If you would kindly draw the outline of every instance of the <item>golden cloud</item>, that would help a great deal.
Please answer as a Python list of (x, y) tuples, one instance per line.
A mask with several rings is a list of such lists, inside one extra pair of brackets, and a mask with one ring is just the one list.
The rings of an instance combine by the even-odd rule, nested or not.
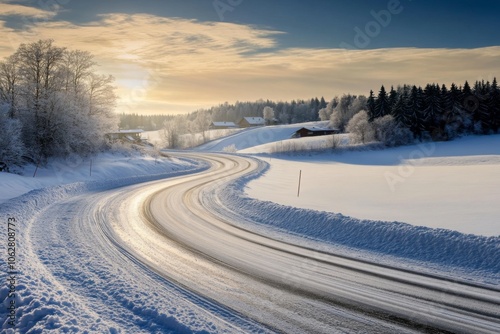
[[(167, 18), (143, 14), (130, 15), (122, 14), (101, 15), (97, 21), (81, 25), (60, 21), (55, 22), (41, 21), (22, 31), (7, 29), (0, 20), (0, 32), (9, 36), (10, 41), (26, 42), (53, 37), (58, 45), (92, 52), (96, 57), (102, 72), (111, 74), (116, 77), (121, 99), (119, 111), (133, 112), (172, 113), (189, 111), (226, 101), (267, 99), (280, 100), (318, 96), (328, 98), (345, 93), (368, 94), (370, 89), (377, 90), (383, 84), (387, 86), (407, 83), (421, 85), (431, 82), (450, 84), (479, 79), (491, 80), (500, 70), (500, 47), (472, 49), (427, 49), (405, 48), (369, 50), (315, 49), (280, 49), (276, 38), (281, 32), (263, 29), (251, 26), (220, 22), (205, 22), (176, 18)], [(9, 48), (5, 41), (0, 40), (0, 57), (10, 54), (18, 47)]]
[[(28, 17), (40, 19), (44, 19), (51, 18), (55, 16), (57, 12), (52, 10), (50, 11), (45, 9), (37, 8), (16, 4), (3, 3), (0, 9), (0, 16), (15, 16)], [(58, 9), (56, 7), (52, 9)], [(27, 20), (26, 23), (30, 23)]]

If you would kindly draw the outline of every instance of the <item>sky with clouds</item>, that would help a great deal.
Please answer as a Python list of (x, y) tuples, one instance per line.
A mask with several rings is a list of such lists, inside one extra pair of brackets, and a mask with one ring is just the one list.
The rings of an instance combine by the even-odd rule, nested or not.
[(411, 0), (296, 0), (7, 0), (0, 0), (0, 60), (15, 52), (21, 43), (50, 38), (59, 46), (93, 52), (100, 66), (98, 71), (115, 76), (120, 100), (117, 112), (155, 113), (183, 113), (225, 102), (252, 101), (259, 99), (286, 100), (324, 96), (326, 100), (345, 93), (368, 94), (369, 89), (378, 90), (381, 85), (444, 83), (449, 86), (453, 82), (461, 84), (466, 80), (491, 80), (500, 73), (500, 35), (497, 30), (500, 13), (500, 0), (459, 0), (449, 1)]

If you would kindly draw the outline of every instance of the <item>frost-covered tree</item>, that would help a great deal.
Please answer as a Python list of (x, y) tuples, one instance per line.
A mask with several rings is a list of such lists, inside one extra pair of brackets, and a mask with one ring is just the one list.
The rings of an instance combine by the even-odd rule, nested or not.
[(163, 137), (166, 147), (175, 149), (180, 148), (184, 148), (185, 144), (181, 135), (186, 134), (187, 132), (187, 124), (182, 117), (174, 117), (164, 122), (163, 133)]
[(374, 129), (375, 133), (375, 139), (381, 142), (386, 146), (392, 147), (395, 146), (407, 145), (414, 141), (413, 133), (406, 127), (399, 122), (396, 121), (392, 115), (386, 115), (386, 116), (375, 119), (372, 125)]
[(8, 114), (10, 118), (15, 118), (18, 108), (19, 92), (20, 94), (19, 83), (19, 70), (18, 61), (15, 56), (11, 56), (5, 61), (0, 63), (0, 104), (4, 103), (8, 105)]
[(332, 112), (330, 119), (330, 125), (334, 128), (338, 129), (343, 132), (346, 126), (353, 116), (360, 111), (365, 109), (366, 107), (367, 100), (365, 96), (359, 96), (359, 97), (348, 94), (342, 96), (339, 102)]
[(330, 101), (327, 105), (319, 110), (319, 118), (321, 121), (325, 121), (330, 120), (332, 114), (334, 109), (336, 108), (339, 102), (339, 101), (338, 97), (336, 97)]
[(62, 156), (74, 153), (83, 155), (95, 152), (105, 145), (105, 134), (116, 127), (117, 119), (114, 113), (116, 95), (112, 77), (95, 73), (93, 58), (90, 53), (82, 51), (70, 51), (55, 45), (53, 40), (40, 40), (32, 43), (21, 44), (15, 54), (0, 63), (0, 103), (8, 105), (8, 116), (16, 121), (20, 128), (21, 140), (26, 150), (25, 154), (35, 160), (43, 162), (53, 156)]
[(23, 108), (26, 113), (24, 119), (24, 125), (28, 126), (24, 131), (24, 138), (26, 145), (39, 155), (42, 159), (52, 155), (51, 145), (53, 144), (53, 137), (55, 129), (57, 123), (54, 119), (56, 116), (51, 108), (51, 98), (53, 93), (57, 92), (60, 88), (59, 66), (65, 49), (53, 46), (53, 40), (38, 40), (40, 41), (27, 44), (21, 44), (15, 55), (19, 63), (20, 82), (21, 92), (24, 104)]
[(363, 110), (354, 115), (347, 125), (346, 130), (349, 134), (349, 137), (352, 143), (365, 143), (373, 141), (375, 138), (375, 133), (373, 125), (369, 121), (369, 117), (367, 111)]
[(8, 104), (4, 104), (0, 106), (0, 162), (6, 164), (8, 169), (16, 165), (20, 166), (23, 162), (22, 157), (27, 153), (21, 137), (21, 123), (16, 119), (9, 117), (10, 107)]
[(330, 119), (331, 115), (331, 110), (330, 113), (326, 107), (321, 109), (320, 108), (318, 115), (320, 120), (322, 121), (326, 121)]
[(72, 91), (75, 95), (79, 95), (85, 91), (85, 82), (90, 76), (94, 74), (94, 69), (97, 64), (94, 60), (94, 56), (88, 51), (74, 50), (64, 52), (63, 59), (63, 68), (62, 73), (64, 88), (67, 92)]
[(114, 79), (111, 75), (104, 75), (91, 73), (88, 78), (87, 84), (85, 90), (86, 94), (82, 94), (84, 97), (84, 102), (86, 99), (86, 105), (89, 116), (98, 115), (107, 115), (114, 110), (117, 97), (115, 93), (115, 89), (113, 85)]
[(266, 106), (263, 110), (263, 117), (267, 125), (271, 124), (274, 118), (275, 114), (273, 108)]
[(203, 138), (203, 142), (205, 142), (209, 139), (207, 137), (207, 132), (209, 129), (211, 122), (211, 116), (209, 112), (204, 110), (200, 110), (202, 111), (198, 111), (196, 117), (193, 122), (194, 124), (193, 128), (195, 133), (197, 132), (202, 133)]

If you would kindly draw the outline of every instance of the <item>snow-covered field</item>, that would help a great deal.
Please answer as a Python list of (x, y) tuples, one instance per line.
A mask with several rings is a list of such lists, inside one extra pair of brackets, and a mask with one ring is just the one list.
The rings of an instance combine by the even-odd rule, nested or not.
[[(484, 136), (471, 136), (448, 142), (425, 143), (397, 148), (379, 149), (344, 147), (348, 141), (347, 135), (339, 135), (338, 150), (300, 152), (303, 148), (321, 148), (331, 146), (331, 136), (290, 139), (291, 134), (301, 126), (317, 124), (308, 123), (288, 126), (265, 127), (253, 129), (197, 147), (198, 151), (221, 151), (229, 145), (235, 145), (238, 153), (256, 155), (270, 164), (270, 169), (265, 175), (251, 182), (246, 189), (246, 193), (253, 198), (296, 207), (337, 213), (361, 219), (405, 222), (413, 225), (455, 230), (464, 233), (488, 236), (500, 236), (500, 209), (496, 203), (500, 197), (500, 135)], [(301, 196), (297, 196), (299, 173), (301, 173)], [(299, 152), (273, 153), (288, 150)]]
[[(500, 135), (461, 138), (451, 142), (427, 143), (383, 150), (310, 153), (270, 155), (265, 158), (272, 166), (265, 176), (253, 181), (248, 185), (247, 194), (254, 198), (297, 207), (339, 213), (357, 218), (403, 222), (419, 226), (450, 229), (466, 233), (489, 236), (500, 236), (500, 209), (497, 204), (500, 197)], [(299, 172), (302, 171), (300, 198), (297, 196)], [(272, 144), (260, 148), (265, 152)]]

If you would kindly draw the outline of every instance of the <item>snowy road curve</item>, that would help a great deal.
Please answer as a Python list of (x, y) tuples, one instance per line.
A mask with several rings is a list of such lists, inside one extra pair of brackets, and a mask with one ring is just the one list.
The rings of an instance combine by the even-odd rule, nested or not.
[(78, 309), (85, 316), (79, 326), (100, 330), (111, 327), (124, 332), (279, 332), (296, 333), (369, 332), (400, 333), (444, 331), (478, 333), (500, 333), (500, 291), (493, 289), (369, 263), (299, 246), (239, 227), (232, 222), (244, 223), (246, 218), (239, 215), (236, 208), (228, 207), (218, 199), (217, 191), (222, 185), (257, 169), (259, 163), (256, 159), (216, 154), (186, 154), (191, 158), (205, 159), (213, 166), (209, 170), (197, 174), (151, 182), (72, 198), (50, 206), (36, 219), (29, 232), (32, 255), (40, 261), (46, 280), (68, 300), (65, 310)]

